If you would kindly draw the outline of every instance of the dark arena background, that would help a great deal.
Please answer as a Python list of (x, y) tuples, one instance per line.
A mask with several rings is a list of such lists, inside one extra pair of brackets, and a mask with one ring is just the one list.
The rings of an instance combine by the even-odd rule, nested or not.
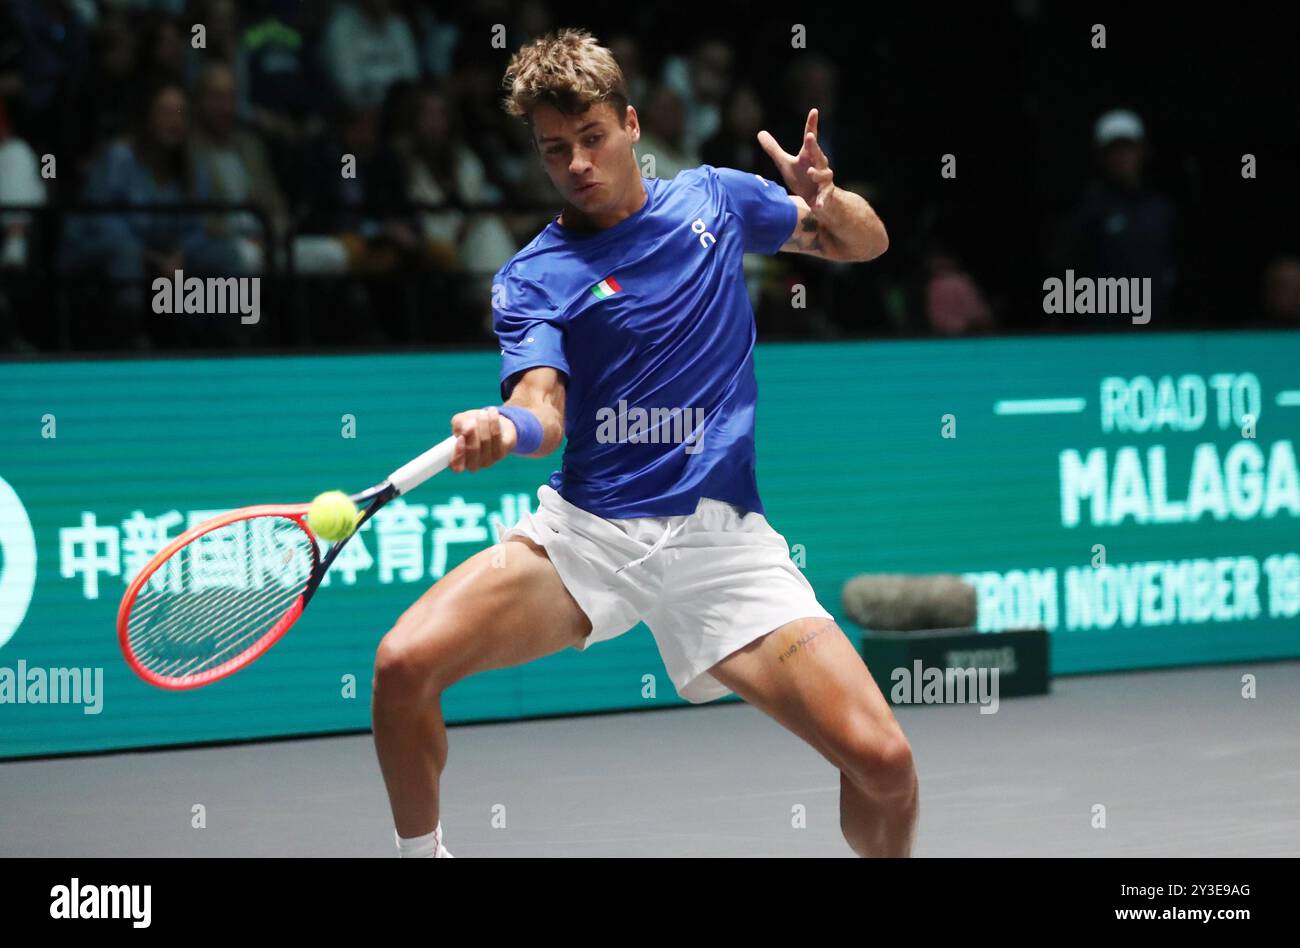
[[(370, 520), (340, 555), (303, 620), (247, 671), (194, 691), (161, 691), (134, 675), (119, 647), (116, 612), (129, 583), (161, 548), (194, 524), (246, 504), (302, 502), (329, 488), (361, 488), (447, 436), (453, 413), (500, 401), (492, 277), (563, 208), (524, 125), (501, 109), (503, 71), (520, 45), (562, 26), (588, 28), (619, 60), (643, 129), (636, 156), (646, 178), (711, 164), (781, 180), (755, 136), (763, 128), (794, 153), (811, 107), (837, 186), (865, 197), (889, 229), (889, 250), (871, 263), (832, 263), (801, 254), (746, 255), (744, 277), (757, 324), (757, 471), (768, 518), (893, 705), (914, 753), (921, 797), (917, 857), (1291, 857), (1300, 849), (1300, 227), (1300, 114), (1293, 29), (1273, 7), (1017, 2), (820, 5), (370, 0), (4, 0), (0, 23), (0, 856), (82, 857), (394, 856), (393, 829), (370, 735), (374, 650), (420, 593), (529, 512), (560, 458), (511, 458), (485, 472), (441, 475)], [(806, 744), (736, 697), (693, 707), (678, 697), (644, 626), (613, 641), (465, 679), (442, 696), (452, 753), (441, 784), (442, 824), (456, 856), (844, 856), (835, 769)], [(1100, 915), (1166, 903), (1120, 896), (1120, 885), (1240, 882), (1210, 861), (1191, 871), (1121, 872), (1080, 904)], [(1251, 896), (1230, 889), (1181, 904), (1249, 914)]]

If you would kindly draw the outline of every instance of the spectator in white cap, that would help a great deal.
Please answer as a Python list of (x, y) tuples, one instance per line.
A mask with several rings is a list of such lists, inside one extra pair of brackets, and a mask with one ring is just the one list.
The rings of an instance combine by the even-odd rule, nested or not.
[(1101, 159), (1106, 172), (1113, 180), (1135, 189), (1140, 187), (1145, 159), (1145, 137), (1143, 124), (1139, 116), (1129, 110), (1113, 110), (1104, 114), (1097, 120), (1094, 131), (1094, 141), (1101, 154)]
[(1172, 202), (1145, 186), (1146, 131), (1139, 115), (1123, 109), (1105, 112), (1095, 123), (1093, 136), (1101, 174), (1087, 189), (1070, 223), (1068, 238), (1059, 262), (1082, 276), (1151, 279), (1153, 318), (1167, 317), (1176, 280), (1175, 214)]

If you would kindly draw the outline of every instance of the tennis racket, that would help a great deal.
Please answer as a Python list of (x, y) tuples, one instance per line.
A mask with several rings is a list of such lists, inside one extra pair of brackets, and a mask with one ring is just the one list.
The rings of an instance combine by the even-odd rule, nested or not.
[(450, 465), (456, 438), (451, 436), (392, 473), (384, 482), (350, 497), (363, 510), (351, 535), (330, 547), (325, 557), (306, 521), (309, 504), (251, 506), (227, 512), (190, 528), (159, 551), (131, 581), (120, 605), (117, 620), (118, 639), (127, 663), (146, 682), (168, 690), (194, 689), (232, 675), (266, 653), (301, 616), (339, 552), (362, 525), (391, 499), (405, 494)]

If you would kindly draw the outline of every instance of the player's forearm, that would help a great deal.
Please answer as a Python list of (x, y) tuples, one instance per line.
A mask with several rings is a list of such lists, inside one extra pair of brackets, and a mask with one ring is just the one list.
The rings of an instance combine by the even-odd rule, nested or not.
[[(536, 451), (525, 456), (539, 458), (549, 455), (560, 445), (564, 437), (564, 423), (562, 407), (558, 412), (553, 405), (545, 401), (539, 402), (519, 398), (516, 393), (504, 404), (525, 408), (532, 412), (541, 423), (543, 432), (542, 443)], [(505, 418), (502, 423), (511, 425), (511, 435), (509, 439), (512, 448), (515, 441), (515, 434), (512, 422)]]
[[(564, 438), (565, 386), (559, 373), (553, 369), (538, 369), (527, 373), (514, 388), (505, 404), (524, 408), (532, 412), (540, 422), (543, 430), (543, 437), (538, 450), (527, 455), (531, 457), (544, 457), (558, 448)], [(511, 449), (515, 442), (511, 437)]]
[(815, 215), (826, 258), (847, 262), (865, 262), (879, 257), (888, 248), (889, 240), (884, 224), (864, 197), (836, 186), (824, 205), (816, 210)]

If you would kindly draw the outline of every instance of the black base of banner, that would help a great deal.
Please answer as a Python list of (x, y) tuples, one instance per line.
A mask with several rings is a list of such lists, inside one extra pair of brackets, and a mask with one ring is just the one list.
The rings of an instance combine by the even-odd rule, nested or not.
[[(1044, 628), (988, 632), (966, 628), (894, 632), (867, 632), (862, 637), (860, 651), (878, 686), (893, 704), (922, 704), (927, 670), (936, 669), (941, 679), (950, 670), (996, 670), (1000, 697), (1047, 694), (1050, 688), (1049, 655), (1049, 636)], [(929, 680), (936, 678), (932, 671)]]

